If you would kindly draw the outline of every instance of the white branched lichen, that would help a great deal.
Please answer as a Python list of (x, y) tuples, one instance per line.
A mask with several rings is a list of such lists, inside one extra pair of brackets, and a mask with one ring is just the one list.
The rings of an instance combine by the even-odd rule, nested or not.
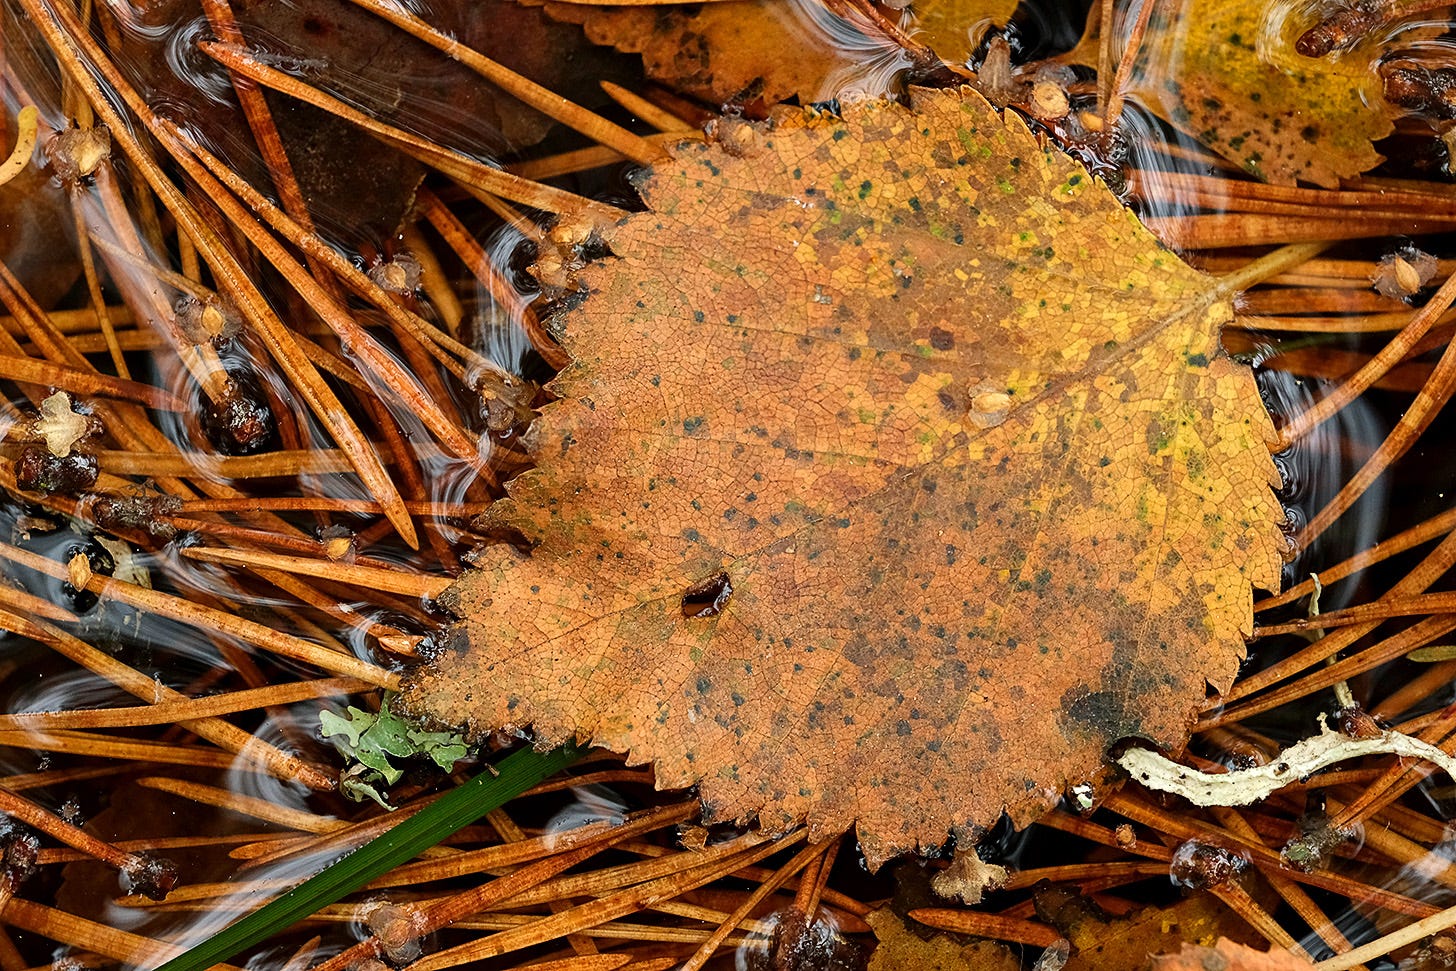
[(1115, 760), (1132, 778), (1148, 788), (1180, 796), (1197, 806), (1242, 806), (1257, 802), (1283, 787), (1340, 762), (1369, 755), (1389, 754), (1432, 762), (1456, 780), (1456, 759), (1432, 745), (1401, 733), (1389, 731), (1371, 738), (1352, 739), (1321, 725), (1321, 732), (1288, 748), (1269, 764), (1217, 774), (1204, 773), (1172, 761), (1151, 750), (1134, 748)]

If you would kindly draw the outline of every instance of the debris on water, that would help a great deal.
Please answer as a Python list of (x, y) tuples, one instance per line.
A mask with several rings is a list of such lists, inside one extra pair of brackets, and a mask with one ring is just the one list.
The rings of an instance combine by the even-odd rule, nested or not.
[(7, 816), (0, 815), (0, 889), (8, 894), (16, 889), (36, 872), (40, 842), (38, 836), (30, 830)]
[(194, 344), (217, 343), (230, 340), (241, 331), (241, 319), (235, 308), (215, 294), (207, 294), (201, 297), (188, 294), (178, 298), (173, 307), (177, 327), (185, 339)]
[(1005, 867), (983, 861), (975, 845), (958, 845), (951, 866), (934, 876), (931, 881), (932, 889), (938, 896), (957, 899), (966, 904), (973, 905), (981, 903), (985, 893), (1004, 887), (1009, 876)]
[(1372, 739), (1380, 737), (1386, 731), (1373, 716), (1357, 704), (1341, 706), (1333, 715), (1337, 729), (1342, 734), (1353, 739)]
[(1070, 959), (1071, 955), (1071, 943), (1063, 937), (1047, 947), (1038, 958), (1031, 971), (1062, 971)]
[(1391, 62), (1380, 66), (1385, 100), (1392, 104), (1436, 121), (1448, 121), (1456, 118), (1456, 68), (1444, 68), (1430, 69), (1420, 65), (1406, 62)]
[(412, 295), (420, 284), (422, 268), (418, 260), (408, 253), (398, 253), (390, 260), (378, 263), (369, 270), (368, 277), (385, 291), (401, 295)]
[(1355, 45), (1384, 20), (1381, 2), (1364, 1), (1338, 11), (1304, 32), (1295, 43), (1295, 50), (1303, 56), (1313, 58), (1321, 57), (1338, 50), (1345, 50)]
[(1411, 297), (1434, 278), (1438, 270), (1438, 261), (1433, 255), (1411, 247), (1387, 255), (1379, 261), (1371, 278), (1374, 289), (1382, 295), (1402, 300)]
[(352, 562), (356, 552), (356, 543), (357, 537), (354, 531), (336, 524), (320, 528), (318, 535), (323, 552), (331, 560), (337, 562)]
[(208, 440), (221, 454), (232, 456), (252, 455), (267, 450), (276, 440), (277, 422), (264, 391), (248, 372), (238, 368), (229, 369), (229, 393), (217, 400), (204, 398), (199, 418), (202, 429)]
[(739, 967), (754, 971), (845, 971), (864, 965), (860, 947), (840, 933), (831, 921), (821, 919), (809, 921), (800, 910), (791, 908), (771, 917), (773, 929), (765, 948), (758, 942), (751, 941), (739, 955)]
[(396, 965), (406, 964), (418, 958), (422, 952), (422, 939), (425, 933), (425, 921), (423, 915), (414, 907), (380, 901), (366, 908), (363, 918), (365, 925), (373, 936), (377, 938), (385, 956)]
[(138, 494), (127, 496), (110, 495), (97, 497), (90, 508), (90, 513), (97, 526), (106, 530), (138, 529), (160, 539), (170, 539), (176, 535), (177, 529), (169, 520), (182, 510), (182, 500), (178, 497), (161, 494)]
[(121, 881), (124, 892), (139, 894), (155, 901), (163, 901), (179, 881), (179, 873), (175, 864), (167, 859), (146, 854), (134, 854), (134, 862), (121, 870)]
[(50, 494), (63, 494), (74, 495), (93, 489), (100, 473), (95, 455), (73, 452), (63, 457), (54, 455), (46, 446), (31, 444), (21, 448), (16, 464), (16, 479), (19, 489)]
[(1295, 820), (1296, 834), (1281, 850), (1281, 863), (1302, 873), (1325, 868), (1337, 849), (1345, 844), (1359, 841), (1359, 830), (1350, 828), (1338, 828), (1332, 825), (1332, 820), (1324, 808), (1323, 801), (1319, 800)]
[(1175, 885), (1188, 890), (1202, 890), (1217, 886), (1237, 876), (1248, 866), (1250, 861), (1247, 855), (1228, 848), (1194, 839), (1190, 839), (1179, 845), (1174, 851), (1170, 865), (1170, 877)]
[(998, 33), (989, 40), (986, 54), (977, 73), (975, 84), (982, 95), (996, 107), (1003, 109), (1020, 97), (1020, 83), (1013, 75), (1010, 43), (1004, 35)]
[(58, 391), (42, 400), (39, 410), (39, 416), (33, 424), (33, 432), (44, 441), (51, 454), (58, 457), (66, 457), (79, 442), (100, 430), (100, 423), (89, 416), (76, 412), (70, 395), (63, 391)]
[(111, 131), (104, 125), (96, 125), (86, 128), (67, 128), (57, 133), (46, 142), (43, 150), (55, 176), (63, 185), (71, 185), (92, 176), (104, 160), (109, 159), (111, 151)]

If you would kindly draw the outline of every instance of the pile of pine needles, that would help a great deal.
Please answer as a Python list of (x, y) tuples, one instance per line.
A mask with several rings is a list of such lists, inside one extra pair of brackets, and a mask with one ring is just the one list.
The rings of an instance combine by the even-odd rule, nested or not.
[[(351, 2), (453, 58), (574, 135), (502, 167), (381, 120), (249, 51), (226, 0), (206, 0), (206, 54), (225, 67), (271, 184), (254, 186), (152, 105), (117, 61), (122, 27), (107, 4), (10, 0), (0, 37), (47, 52), (41, 73), (0, 52), (8, 179), (45, 163), (64, 189), (63, 233), (26, 244), (79, 267), (79, 283), (45, 303), (0, 262), (4, 521), (0, 558), (5, 710), (0, 725), (0, 971), (22, 971), (61, 954), (68, 966), (206, 967), (224, 959), (293, 969), (535, 967), (574, 971), (698, 967), (741, 951), (763, 967), (855, 967), (874, 945), (868, 918), (885, 905), (918, 925), (1008, 943), (1028, 965), (1068, 934), (1048, 904), (1061, 892), (1095, 904), (1104, 922), (1179, 899), (1168, 873), (1225, 906), (1220, 928), (1350, 968), (1371, 957), (1354, 946), (1436, 914), (1456, 872), (1441, 851), (1452, 797), (1421, 768), (1375, 757), (1291, 786), (1250, 809), (1172, 810), (1156, 795), (1129, 785), (1084, 814), (1071, 801), (1025, 834), (991, 833), (981, 853), (1016, 864), (1007, 883), (978, 906), (948, 906), (925, 889), (940, 863), (911, 861), (875, 878), (859, 867), (852, 842), (697, 827), (691, 794), (655, 792), (650, 772), (589, 752), (477, 751), (447, 772), (414, 757), (381, 796), (398, 808), (343, 798), (368, 765), (345, 760), (318, 732), (320, 710), (377, 712), (412, 658), (431, 649), (448, 617), (433, 605), (479, 541), (470, 524), (525, 461), (518, 441), (548, 370), (563, 363), (508, 255), (543, 240), (559, 214), (616, 215), (614, 205), (571, 191), (604, 167), (650, 162), (712, 111), (659, 85), (605, 86), (618, 104), (604, 116), (567, 101), (383, 0)], [(1198, 768), (1266, 762), (1329, 710), (1352, 730), (1383, 723), (1456, 751), (1456, 653), (1439, 645), (1456, 626), (1456, 595), (1433, 592), (1456, 560), (1456, 516), (1441, 484), (1450, 466), (1400, 460), (1422, 446), (1456, 382), (1452, 263), (1434, 259), (1413, 303), (1370, 290), (1375, 253), (1395, 252), (1390, 234), (1439, 234), (1456, 220), (1449, 186), (1385, 174), (1332, 190), (1264, 186), (1192, 146), (1171, 142), (1136, 159), (1127, 186), (1151, 227), (1210, 272), (1229, 273), (1282, 246), (1286, 268), (1247, 291), (1226, 344), (1257, 363), (1281, 428), (1277, 448), (1294, 482), (1339, 480), (1331, 494), (1292, 494), (1298, 582), (1259, 603), (1258, 661), (1204, 716), (1184, 761)], [(429, 168), (392, 250), (351, 259), (314, 226), (264, 90), (314, 105)], [(263, 915), (263, 932), (217, 938), (219, 930), (348, 852), (344, 865)], [(835, 16), (910, 44), (869, 0), (823, 0)], [(1383, 534), (1349, 527), (1362, 508), (1392, 488), (1406, 489)], [(1320, 614), (1321, 637), (1299, 623), (1322, 584), (1357, 610)], [(491, 354), (515, 333), (532, 351), (509, 361)], [(1314, 833), (1326, 843), (1291, 861), (1291, 839)], [(1123, 105), (1115, 83), (1103, 119), (1110, 128)]]

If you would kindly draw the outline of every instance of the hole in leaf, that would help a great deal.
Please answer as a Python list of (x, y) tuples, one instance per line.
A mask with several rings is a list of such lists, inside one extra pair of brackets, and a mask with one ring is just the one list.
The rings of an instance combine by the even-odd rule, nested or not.
[(681, 606), (683, 617), (711, 617), (719, 614), (726, 605), (733, 592), (730, 580), (726, 573), (721, 572), (690, 587), (684, 594)]

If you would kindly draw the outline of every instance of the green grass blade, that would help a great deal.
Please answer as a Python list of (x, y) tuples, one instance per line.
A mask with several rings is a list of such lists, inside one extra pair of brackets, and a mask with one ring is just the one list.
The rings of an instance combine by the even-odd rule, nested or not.
[(583, 751), (569, 744), (547, 753), (524, 748), (503, 759), (492, 771), (482, 772), (353, 852), (337, 860), (312, 877), (218, 933), (158, 967), (155, 971), (203, 971), (270, 937), (410, 859), (574, 762)]

